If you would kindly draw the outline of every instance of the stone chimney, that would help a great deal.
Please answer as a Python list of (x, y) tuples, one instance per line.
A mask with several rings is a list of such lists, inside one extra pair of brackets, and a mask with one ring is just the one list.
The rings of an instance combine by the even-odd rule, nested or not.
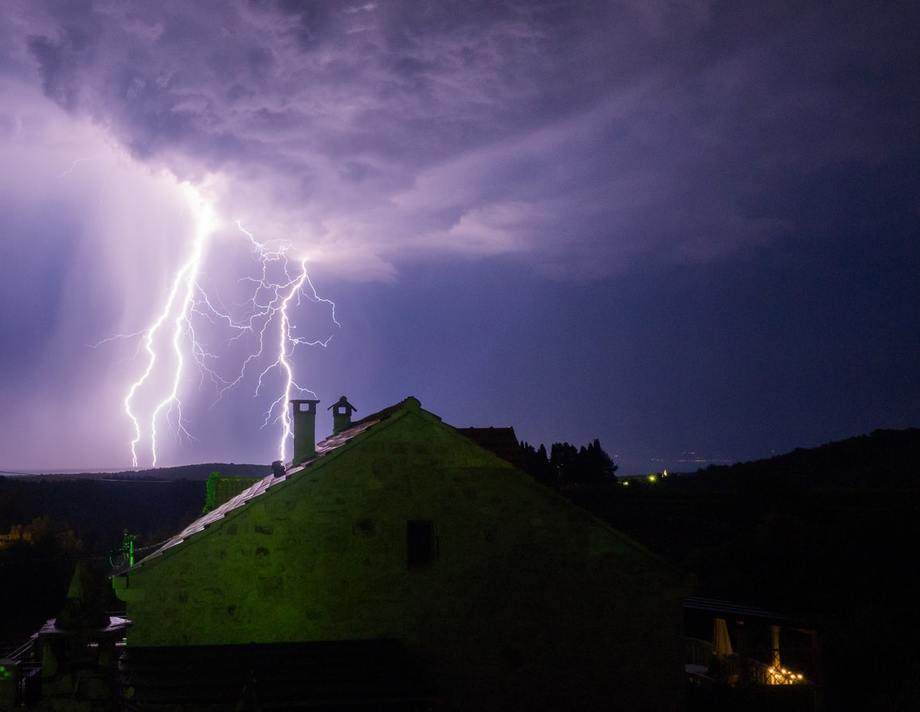
[(351, 413), (358, 409), (348, 402), (347, 398), (343, 394), (337, 402), (327, 409), (333, 410), (333, 436), (347, 429), (351, 426)]
[(319, 402), (318, 400), (298, 400), (291, 400), (294, 442), (292, 465), (295, 466), (315, 456), (315, 427), (316, 407)]

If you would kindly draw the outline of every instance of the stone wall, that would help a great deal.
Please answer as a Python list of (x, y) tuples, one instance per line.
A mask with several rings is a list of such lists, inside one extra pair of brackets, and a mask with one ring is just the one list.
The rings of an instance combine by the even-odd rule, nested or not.
[[(593, 699), (616, 696), (618, 709), (674, 709), (682, 692), (679, 627), (681, 590), (671, 572), (650, 553), (417, 408), (397, 414), (174, 549), (146, 563), (116, 584), (134, 622), (128, 645), (172, 645), (389, 638), (401, 639), (426, 662), (439, 688), (497, 709), (521, 706), (527, 699), (541, 709), (589, 708)], [(436, 558), (428, 568), (407, 568), (406, 522), (410, 520), (431, 520), (436, 536)]]

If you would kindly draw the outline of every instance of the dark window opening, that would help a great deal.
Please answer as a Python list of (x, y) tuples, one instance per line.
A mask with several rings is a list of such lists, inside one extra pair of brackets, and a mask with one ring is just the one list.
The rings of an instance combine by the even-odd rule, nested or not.
[(424, 568), (432, 565), (435, 559), (436, 551), (436, 542), (433, 522), (429, 520), (408, 520), (406, 528), (407, 554), (407, 568)]

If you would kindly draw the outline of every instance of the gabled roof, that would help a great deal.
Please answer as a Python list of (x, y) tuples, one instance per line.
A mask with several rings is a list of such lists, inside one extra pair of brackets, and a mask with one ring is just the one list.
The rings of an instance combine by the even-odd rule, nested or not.
[(225, 518), (233, 511), (243, 507), (272, 488), (312, 470), (349, 444), (354, 439), (382, 423), (389, 420), (396, 414), (405, 410), (418, 410), (421, 406), (419, 400), (411, 396), (401, 402), (358, 420), (347, 429), (324, 440), (316, 445), (314, 457), (299, 464), (287, 467), (284, 475), (279, 477), (269, 474), (238, 494), (191, 523), (184, 529), (157, 547), (153, 552), (136, 563), (135, 568), (169, 550), (201, 532), (214, 523)]
[[(458, 438), (472, 440), (476, 446), (487, 452), (492, 449), (472, 438), (468, 438), (463, 429), (458, 429), (444, 423), (438, 415), (422, 409), (418, 399), (411, 396), (402, 401), (353, 423), (349, 428), (316, 444), (316, 456), (297, 465), (288, 466), (283, 476), (277, 477), (269, 474), (239, 494), (193, 522), (176, 535), (161, 544), (149, 555), (137, 562), (132, 568), (113, 573), (113, 578), (125, 575), (151, 561), (155, 562), (164, 553), (198, 535), (211, 525), (248, 506), (252, 501), (278, 486), (283, 486), (290, 480), (298, 477), (309, 476), (342, 453), (363, 442), (366, 437), (401, 420), (406, 414), (415, 413), (432, 422), (441, 423), (445, 429), (456, 434)], [(533, 487), (537, 488), (560, 505), (577, 511), (597, 525), (613, 534), (626, 545), (655, 560), (673, 575), (673, 568), (659, 556), (597, 517), (556, 493), (534, 482)], [(512, 428), (492, 428), (491, 431), (499, 431), (497, 440), (508, 443), (510, 438), (517, 442)], [(498, 460), (508, 460), (493, 450), (492, 455)], [(466, 430), (489, 432), (488, 428), (475, 428)]]
[[(292, 479), (309, 475), (355, 444), (359, 444), (367, 434), (389, 426), (410, 412), (421, 413), (424, 417), (433, 421), (442, 422), (440, 416), (422, 409), (419, 400), (411, 396), (402, 401), (354, 422), (349, 428), (327, 438), (316, 445), (314, 457), (301, 463), (288, 466), (284, 474), (279, 477), (269, 474), (238, 494), (194, 521), (177, 534), (159, 545), (153, 552), (137, 562), (133, 567), (114, 573), (113, 576), (122, 576), (156, 559), (162, 554), (196, 536), (213, 524), (226, 518), (277, 486), (282, 486)], [(513, 428), (474, 428), (460, 429), (444, 424), (447, 429), (471, 440), (479, 447), (523, 470), (513, 459), (514, 455), (505, 456), (510, 450), (512, 444), (519, 449)], [(660, 558), (606, 523), (561, 497), (554, 495), (565, 506), (577, 509), (617, 535), (631, 546), (655, 558)]]

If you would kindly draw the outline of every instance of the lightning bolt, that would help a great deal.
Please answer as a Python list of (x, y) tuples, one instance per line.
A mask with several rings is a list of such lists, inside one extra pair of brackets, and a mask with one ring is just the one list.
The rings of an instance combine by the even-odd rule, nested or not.
[(306, 263), (305, 258), (301, 263), (301, 271), (287, 295), (282, 301), (280, 308), (280, 323), (278, 349), (278, 356), (275, 362), (260, 374), (260, 382), (268, 369), (280, 367), (284, 374), (285, 380), (284, 392), (269, 406), (263, 428), (271, 416), (272, 411), (280, 406), (282, 422), (282, 430), (279, 446), (279, 460), (285, 462), (286, 445), (292, 434), (291, 416), (287, 407), (287, 403), (291, 398), (292, 390), (305, 391), (311, 394), (316, 398), (316, 394), (309, 390), (301, 387), (295, 382), (293, 371), (288, 357), (293, 350), (302, 341), (291, 336), (292, 327), (288, 313), (288, 306), (295, 295), (299, 296), (307, 278)]
[[(262, 243), (237, 220), (236, 226), (249, 242), (259, 267), (256, 277), (244, 277), (239, 281), (250, 283), (253, 291), (238, 307), (243, 307), (242, 317), (236, 317), (216, 299), (209, 296), (199, 282), (208, 243), (215, 225), (211, 208), (190, 188), (196, 219), (196, 228), (189, 255), (177, 270), (158, 316), (145, 329), (134, 333), (109, 337), (92, 346), (96, 347), (113, 340), (141, 337), (141, 349), (146, 355), (145, 366), (136, 380), (131, 383), (123, 400), (124, 410), (133, 427), (134, 436), (130, 443), (133, 467), (138, 467), (138, 447), (145, 436), (149, 438), (153, 467), (157, 464), (158, 423), (164, 418), (170, 424), (175, 413), (175, 429), (186, 437), (193, 438), (183, 419), (180, 393), (187, 362), (194, 361), (203, 377), (207, 375), (218, 391), (213, 408), (228, 391), (240, 385), (255, 364), (266, 364), (258, 372), (253, 397), (258, 397), (266, 386), (267, 377), (275, 371), (281, 374), (282, 387), (265, 412), (262, 427), (281, 423), (277, 458), (285, 462), (287, 446), (292, 437), (291, 417), (286, 405), (294, 393), (316, 395), (313, 391), (300, 385), (295, 378), (292, 357), (298, 346), (327, 346), (333, 337), (311, 340), (296, 335), (290, 312), (305, 300), (329, 306), (332, 322), (339, 328), (334, 302), (319, 295), (308, 273), (306, 258), (296, 261), (297, 269), (292, 268), (291, 242)], [(253, 337), (254, 345), (243, 360), (234, 378), (224, 378), (212, 364), (220, 357), (206, 350), (196, 335), (195, 320), (199, 317), (226, 327), (232, 334), (227, 341), (228, 346), (248, 335)], [(158, 347), (171, 328), (168, 350), (172, 351), (170, 384), (145, 421), (136, 411), (135, 398), (164, 366)], [(271, 346), (267, 335), (277, 328), (275, 345)]]
[[(291, 417), (287, 405), (294, 392), (316, 396), (315, 392), (296, 383), (290, 358), (299, 345), (327, 347), (332, 338), (310, 340), (293, 335), (294, 326), (288, 313), (292, 305), (299, 307), (303, 298), (330, 306), (332, 322), (338, 327), (342, 326), (336, 319), (334, 302), (319, 296), (308, 274), (306, 258), (300, 259), (298, 274), (291, 276), (289, 255), (290, 243), (283, 242), (274, 247), (259, 241), (237, 220), (238, 230), (248, 238), (261, 264), (260, 278), (243, 278), (255, 284), (249, 319), (246, 324), (233, 324), (241, 333), (256, 331), (255, 324), (258, 319), (264, 319), (257, 331), (257, 348), (246, 357), (237, 378), (222, 389), (220, 395), (238, 384), (244, 377), (249, 364), (262, 358), (265, 351), (265, 336), (267, 328), (276, 320), (278, 324), (278, 336), (276, 357), (258, 373), (254, 397), (262, 391), (265, 377), (274, 370), (281, 371), (285, 386), (266, 411), (262, 427), (281, 422), (281, 434), (278, 447), (278, 459), (285, 462), (287, 444), (292, 437)], [(268, 277), (269, 265), (278, 262), (287, 281), (281, 283), (271, 281)], [(259, 299), (263, 294), (268, 297), (267, 301)], [(227, 314), (218, 314), (223, 318), (230, 319)]]
[(144, 347), (147, 354), (147, 364), (140, 377), (131, 384), (123, 402), (124, 410), (134, 427), (134, 437), (130, 443), (133, 468), (138, 466), (137, 448), (142, 436), (141, 423), (131, 406), (138, 391), (150, 378), (157, 363), (156, 335), (173, 315), (173, 328), (172, 345), (176, 358), (176, 362), (171, 390), (156, 406), (150, 418), (150, 437), (153, 468), (157, 463), (157, 418), (164, 408), (178, 407), (177, 425), (182, 432), (189, 434), (182, 421), (181, 404), (178, 394), (185, 362), (182, 346), (182, 336), (191, 332), (189, 317), (206, 242), (212, 231), (212, 217), (210, 208), (192, 191), (190, 197), (196, 216), (196, 231), (190, 255), (177, 272), (167, 296), (163, 309), (153, 323), (142, 332)]

